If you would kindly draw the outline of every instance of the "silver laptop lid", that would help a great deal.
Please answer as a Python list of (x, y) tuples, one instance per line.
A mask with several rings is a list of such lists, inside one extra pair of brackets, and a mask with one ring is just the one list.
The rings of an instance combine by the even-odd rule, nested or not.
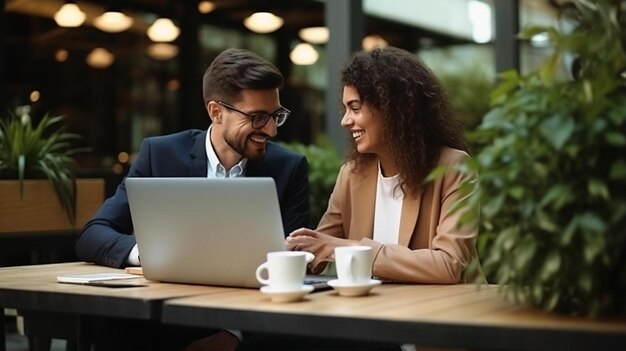
[(255, 277), (255, 268), (265, 260), (267, 252), (285, 250), (284, 233), (275, 185), (273, 178), (146, 178), (128, 177), (125, 181), (132, 218), (144, 275), (147, 279), (167, 282), (244, 287), (260, 287)]

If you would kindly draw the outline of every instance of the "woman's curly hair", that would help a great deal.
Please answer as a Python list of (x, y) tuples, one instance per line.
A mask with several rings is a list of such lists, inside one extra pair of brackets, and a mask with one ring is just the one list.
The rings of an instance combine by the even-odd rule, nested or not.
[[(436, 165), (441, 147), (445, 146), (466, 151), (467, 147), (464, 139), (462, 123), (457, 119), (442, 85), (433, 73), (415, 54), (393, 47), (388, 47), (355, 54), (342, 72), (342, 84), (356, 89), (360, 96), (360, 100), (374, 110), (374, 118), (383, 118), (383, 140), (400, 170), (400, 186), (405, 195), (416, 196), (425, 178)], [(357, 170), (365, 164), (375, 159), (374, 154), (359, 154), (353, 139), (347, 160), (354, 161)]]

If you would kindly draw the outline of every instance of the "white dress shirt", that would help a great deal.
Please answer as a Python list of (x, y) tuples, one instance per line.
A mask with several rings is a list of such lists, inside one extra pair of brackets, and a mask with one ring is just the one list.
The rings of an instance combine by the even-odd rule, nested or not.
[[(247, 164), (247, 159), (243, 157), (240, 162), (236, 164), (228, 170), (221, 164), (210, 141), (210, 137), (212, 129), (212, 125), (208, 129), (205, 141), (205, 146), (207, 157), (207, 177), (212, 178), (229, 178), (245, 176), (245, 168)], [(128, 256), (127, 260), (127, 264), (133, 266), (140, 266), (140, 257), (137, 244), (135, 244)]]

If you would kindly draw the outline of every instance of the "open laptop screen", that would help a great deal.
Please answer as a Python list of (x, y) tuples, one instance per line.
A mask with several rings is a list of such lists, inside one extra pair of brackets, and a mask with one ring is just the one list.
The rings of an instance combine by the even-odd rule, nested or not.
[[(280, 210), (274, 180), (270, 178), (243, 177), (239, 178), (185, 178), (127, 177), (125, 183), (144, 275), (147, 279), (168, 282), (256, 288), (260, 286), (255, 276), (256, 267), (265, 261), (267, 252), (286, 250)], [(326, 280), (322, 278), (311, 278), (315, 280)], [(324, 288), (323, 283), (317, 288)]]

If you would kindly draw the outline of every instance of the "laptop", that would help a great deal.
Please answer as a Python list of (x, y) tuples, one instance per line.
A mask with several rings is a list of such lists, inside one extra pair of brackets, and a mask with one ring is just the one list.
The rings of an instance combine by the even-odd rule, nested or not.
[[(247, 177), (237, 178), (185, 178), (127, 177), (125, 184), (144, 277), (150, 280), (179, 283), (256, 288), (261, 286), (255, 276), (256, 268), (265, 261), (267, 252), (287, 250), (284, 241), (284, 233), (275, 184), (272, 178)], [(307, 276), (305, 283), (313, 285), (316, 290), (328, 289), (326, 282), (335, 277), (321, 276)]]

